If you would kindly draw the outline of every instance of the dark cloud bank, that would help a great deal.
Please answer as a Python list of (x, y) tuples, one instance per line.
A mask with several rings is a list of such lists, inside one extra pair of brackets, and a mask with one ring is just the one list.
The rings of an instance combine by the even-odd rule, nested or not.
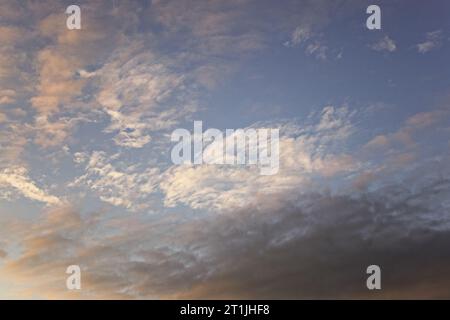
[[(65, 292), (62, 269), (71, 264), (79, 264), (83, 270), (84, 287), (78, 297), (89, 298), (111, 297), (116, 298), (288, 298), (450, 298), (450, 219), (448, 205), (450, 186), (447, 171), (431, 176), (419, 170), (415, 172), (416, 178), (381, 187), (374, 191), (366, 191), (348, 195), (333, 195), (326, 192), (297, 195), (280, 195), (257, 200), (257, 204), (239, 211), (217, 214), (207, 217), (203, 215), (184, 217), (171, 213), (162, 218), (151, 219), (137, 215), (115, 218), (89, 214), (87, 219), (70, 209), (62, 209), (50, 212), (32, 227), (26, 225), (27, 235), (22, 242), (23, 250), (19, 258), (7, 260), (5, 267), (16, 275), (39, 275), (44, 280), (40, 286), (51, 292)], [(366, 287), (366, 267), (372, 264), (380, 265), (382, 272), (382, 291), (369, 291)]]

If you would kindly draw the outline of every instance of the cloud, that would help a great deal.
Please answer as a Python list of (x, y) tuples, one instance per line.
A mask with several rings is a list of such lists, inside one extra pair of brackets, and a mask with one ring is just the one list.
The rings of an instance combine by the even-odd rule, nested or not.
[(389, 145), (389, 138), (384, 135), (377, 135), (377, 136), (370, 140), (366, 145), (366, 147), (371, 148), (380, 147), (384, 147)]
[(15, 102), (16, 92), (16, 91), (9, 89), (5, 89), (7, 90), (0, 90), (0, 105), (3, 104), (10, 104), (14, 102)]
[(0, 104), (11, 104), (15, 102), (19, 99), (30, 93), (30, 82), (34, 79), (34, 75), (29, 71), (31, 67), (30, 58), (29, 54), (20, 49), (10, 45), (11, 46), (2, 46), (0, 49), (0, 82), (2, 89), (0, 92)]
[(396, 51), (397, 47), (396, 44), (389, 36), (385, 35), (384, 37), (377, 42), (373, 44), (370, 46), (373, 50), (378, 51), (392, 52)]
[(309, 28), (307, 27), (298, 26), (292, 33), (291, 38), (290, 40), (285, 42), (284, 45), (288, 47), (294, 47), (299, 45), (303, 42), (306, 41), (311, 38), (312, 34)]
[[(133, 211), (147, 209), (153, 202), (152, 198), (159, 194), (163, 196), (164, 206), (171, 208), (180, 204), (187, 205), (193, 209), (209, 209), (213, 208), (230, 211), (250, 204), (261, 194), (270, 195), (278, 193), (311, 188), (320, 179), (330, 179), (341, 175), (346, 176), (359, 169), (361, 164), (342, 148), (356, 129), (351, 122), (356, 113), (345, 106), (339, 107), (326, 106), (322, 111), (311, 115), (309, 120), (301, 125), (294, 122), (256, 123), (251, 128), (279, 128), (281, 133), (280, 146), (280, 172), (273, 176), (261, 176), (259, 168), (255, 166), (225, 166), (212, 165), (190, 166), (173, 166), (169, 163), (157, 166), (137, 166), (123, 160), (123, 154), (119, 153), (109, 155), (105, 152), (97, 151), (90, 154), (85, 152), (75, 154), (74, 159), (75, 163), (84, 166), (84, 173), (73, 181), (69, 186), (80, 188), (86, 187), (93, 191), (100, 199), (113, 205), (123, 207)], [(214, 155), (217, 143), (213, 143), (204, 148), (204, 156)], [(170, 145), (166, 143), (165, 147), (170, 149)]]
[[(255, 51), (264, 47), (264, 38), (261, 36), (263, 31), (258, 18), (248, 14), (252, 3), (238, 0), (233, 0), (226, 3), (206, 1), (196, 1), (195, 3), (191, 1), (155, 1), (150, 10), (150, 15), (164, 27), (164, 30), (171, 39), (177, 39), (180, 46), (187, 47), (191, 50), (212, 56), (222, 55), (224, 56)], [(249, 19), (256, 20), (254, 23), (246, 23)]]
[(2, 133), (0, 136), (0, 168), (8, 168), (8, 166), (20, 165), (24, 165), (24, 162), (21, 157), (23, 153), (28, 140), (26, 136), (28, 130), (24, 129), (24, 127), (15, 123), (8, 122), (7, 127), (2, 129)]
[(365, 147), (370, 149), (377, 148), (386, 148), (394, 145), (397, 143), (403, 144), (405, 146), (411, 146), (415, 145), (414, 137), (417, 133), (422, 132), (433, 125), (437, 125), (441, 122), (444, 122), (450, 112), (447, 106), (430, 111), (416, 113), (407, 118), (402, 126), (395, 132), (388, 134), (377, 135), (366, 144)]
[[(6, 297), (49, 298), (374, 298), (365, 288), (366, 266), (375, 263), (383, 268), (383, 290), (375, 297), (424, 298), (447, 298), (450, 283), (448, 245), (449, 219), (444, 213), (449, 212), (448, 107), (413, 114), (391, 130), (374, 128), (376, 120), (364, 110), (330, 104), (301, 120), (293, 119), (241, 124), (250, 128), (280, 128), (280, 170), (275, 176), (261, 176), (258, 168), (251, 166), (171, 166), (169, 131), (189, 123), (196, 116), (225, 125), (236, 117), (221, 119), (222, 101), (235, 101), (233, 86), (220, 86), (226, 78), (240, 84), (249, 79), (238, 78), (253, 69), (279, 43), (298, 48), (308, 56), (322, 60), (337, 54), (327, 36), (328, 24), (362, 8), (354, 2), (304, 1), (271, 6), (255, 1), (152, 1), (147, 7), (138, 1), (99, 1), (82, 4), (82, 31), (66, 30), (64, 8), (59, 1), (16, 3), (0, 0), (2, 23), (0, 31), (0, 101), (0, 198), (7, 202), (0, 217), (0, 279), (12, 282)], [(82, 267), (83, 290), (75, 293), (65, 290), (66, 267), (75, 263)], [(421, 54), (442, 46), (443, 34), (440, 30), (427, 34), (425, 42), (416, 46)], [(396, 43), (387, 36), (371, 47), (382, 52), (396, 52)], [(243, 69), (236, 79), (230, 77), (263, 48), (268, 50)], [(255, 84), (249, 84), (237, 89), (251, 95)], [(219, 147), (214, 142), (205, 149), (207, 156)], [(39, 216), (33, 209), (37, 204), (45, 207)], [(81, 207), (67, 206), (67, 198)], [(282, 109), (290, 116), (292, 107)]]
[(83, 78), (91, 78), (96, 76), (96, 72), (89, 72), (85, 70), (82, 70), (82, 69), (78, 71), (78, 74)]
[[(325, 1), (309, 1), (292, 2), (292, 7), (288, 4), (285, 5), (284, 9), (291, 12), (292, 16), (288, 20), (285, 12), (281, 13), (276, 23), (282, 30), (283, 34), (287, 34), (288, 39), (283, 41), (283, 45), (288, 48), (301, 48), (307, 56), (312, 56), (319, 60), (325, 61), (328, 57), (332, 55), (339, 59), (342, 57), (342, 48), (338, 49), (334, 49), (330, 47), (329, 34), (329, 28), (332, 22), (335, 23), (341, 19), (347, 17), (353, 12), (357, 11), (359, 6), (353, 1), (344, 1), (337, 3), (332, 3)], [(277, 12), (272, 9), (269, 16), (276, 16)]]
[[(29, 131), (35, 133), (34, 142), (40, 147), (48, 148), (63, 144), (71, 135), (75, 123), (67, 117), (74, 117), (80, 122), (92, 117), (96, 106), (91, 104), (88, 98), (95, 83), (94, 72), (88, 71), (93, 66), (101, 66), (121, 37), (124, 28), (131, 28), (136, 21), (134, 10), (128, 10), (132, 4), (122, 4), (124, 14), (118, 17), (106, 1), (84, 4), (82, 30), (78, 31), (69, 30), (65, 27), (66, 21), (64, 10), (58, 2), (46, 0), (45, 4), (38, 5), (28, 2), (19, 8), (8, 4), (0, 4), (5, 11), (5, 17), (10, 15), (10, 25), (1, 26), (2, 42), (9, 44), (1, 49), (0, 68), (0, 82), (3, 88), (0, 94), (0, 104), (12, 104), (20, 101), (24, 108), (29, 108), (34, 119), (23, 119)], [(21, 17), (20, 21), (15, 19)]]
[[(307, 121), (300, 123), (293, 121), (282, 123), (265, 123), (263, 127), (280, 129), (280, 168), (277, 174), (270, 176), (261, 176), (256, 166), (192, 165), (174, 166), (163, 172), (160, 187), (164, 194), (164, 204), (168, 207), (174, 207), (180, 204), (203, 210), (214, 208), (223, 212), (232, 211), (257, 202), (260, 197), (270, 197), (279, 193), (305, 192), (314, 190), (320, 192), (328, 188), (338, 191), (351, 190), (362, 190), (377, 178), (401, 175), (407, 165), (417, 164), (419, 160), (417, 155), (428, 144), (426, 139), (435, 139), (426, 134), (429, 128), (445, 121), (448, 110), (444, 108), (414, 114), (407, 118), (399, 129), (391, 133), (377, 135), (358, 145), (354, 145), (354, 137), (363, 132), (363, 125), (359, 123), (364, 115), (364, 110), (354, 111), (345, 106), (341, 107), (326, 106), (321, 111), (310, 115)], [(204, 155), (213, 154), (216, 147), (213, 141), (204, 151)], [(431, 149), (427, 158), (435, 155)], [(262, 124), (255, 124), (252, 128), (258, 128)], [(365, 177), (359, 176), (361, 171), (365, 172)], [(350, 143), (352, 152), (348, 152)], [(382, 159), (377, 158), (382, 155)]]
[(78, 70), (84, 69), (91, 64), (100, 62), (108, 52), (109, 48), (115, 44), (116, 37), (121, 34), (121, 27), (112, 17), (110, 23), (117, 28), (115, 33), (102, 25), (103, 19), (98, 17), (98, 10), (109, 13), (100, 3), (83, 6), (83, 29), (77, 33), (64, 27), (66, 16), (53, 12), (38, 22), (39, 36), (46, 40), (46, 46), (36, 53), (36, 68), (38, 72), (38, 83), (36, 87), (36, 95), (30, 100), (34, 108), (42, 115), (48, 115), (59, 111), (80, 96), (86, 84), (86, 79), (78, 76)]
[(38, 145), (45, 147), (50, 147), (59, 145), (63, 143), (69, 135), (69, 131), (73, 126), (74, 122), (67, 119), (62, 119), (55, 121), (51, 121), (45, 114), (40, 116), (36, 117), (34, 125), (31, 129), (36, 132), (36, 136), (34, 138), (34, 142)]
[(159, 182), (159, 169), (150, 167), (140, 171), (134, 167), (126, 167), (121, 169), (117, 169), (112, 162), (118, 155), (108, 157), (105, 152), (95, 151), (89, 156), (78, 153), (75, 157), (75, 162), (81, 164), (87, 161), (85, 168), (85, 174), (75, 179), (69, 186), (74, 187), (86, 186), (98, 195), (101, 200), (115, 206), (123, 207), (133, 211), (148, 209), (151, 204), (149, 197), (156, 189)]
[[(28, 284), (26, 292), (15, 288), (15, 295), (61, 298), (182, 298), (186, 299), (225, 298), (253, 299), (298, 298), (370, 298), (375, 295), (365, 288), (367, 266), (373, 264), (381, 265), (383, 277), (383, 290), (375, 294), (380, 298), (448, 298), (450, 256), (446, 252), (450, 227), (450, 219), (441, 213), (449, 210), (450, 180), (435, 175), (428, 164), (413, 171), (399, 184), (388, 184), (379, 189), (353, 195), (307, 192), (290, 192), (290, 198), (284, 192), (270, 197), (260, 196), (256, 203), (224, 215), (202, 215), (192, 220), (184, 214), (169, 214), (157, 219), (151, 219), (138, 215), (114, 218), (103, 213), (81, 214), (69, 207), (47, 211), (33, 223), (15, 226), (27, 234), (20, 242), (23, 249), (19, 256), (6, 258), (2, 273), (15, 281), (19, 289), (24, 282)], [(83, 290), (72, 294), (64, 288), (66, 266), (77, 263), (82, 268)], [(448, 159), (433, 162), (433, 167), (449, 172)], [(110, 233), (102, 232), (106, 226)]]
[[(311, 116), (311, 121), (300, 125), (291, 122), (283, 123), (256, 124), (251, 128), (278, 128), (280, 132), (280, 168), (278, 173), (272, 176), (262, 176), (257, 166), (227, 166), (209, 165), (193, 166), (189, 165), (172, 167), (162, 174), (162, 180), (160, 186), (165, 195), (164, 205), (171, 207), (181, 203), (196, 209), (216, 208), (222, 210), (233, 210), (244, 206), (256, 200), (259, 196), (264, 195), (268, 196), (281, 192), (300, 191), (313, 188), (315, 179), (324, 178), (330, 178), (340, 174), (347, 174), (358, 169), (359, 165), (357, 161), (343, 151), (338, 152), (333, 149), (344, 144), (353, 131), (351, 120), (355, 114), (346, 107), (339, 107), (327, 106), (321, 112)], [(214, 142), (204, 150), (204, 155), (208, 155), (215, 147)]]
[(48, 205), (61, 205), (62, 201), (57, 197), (49, 194), (45, 191), (36, 186), (36, 184), (28, 177), (28, 173), (26, 168), (20, 167), (15, 168), (10, 168), (0, 171), (0, 188), (2, 189), (9, 188), (13, 189), (21, 195), (29, 199), (45, 203)]
[(437, 30), (430, 32), (426, 33), (425, 41), (416, 45), (417, 47), (418, 52), (424, 54), (435, 49), (440, 47), (442, 43), (443, 37), (443, 31), (441, 30)]
[(284, 45), (286, 47), (295, 47), (302, 46), (307, 56), (313, 56), (318, 59), (323, 60), (327, 60), (327, 54), (328, 48), (325, 44), (324, 46), (322, 37), (314, 32), (312, 32), (309, 26), (298, 26), (292, 33), (290, 40), (285, 42)]
[(46, 115), (58, 111), (60, 104), (70, 102), (72, 98), (80, 94), (83, 86), (83, 82), (74, 78), (78, 63), (75, 59), (63, 53), (50, 49), (46, 49), (41, 51), (38, 56), (38, 63), (40, 67), (39, 76), (40, 74), (40, 82), (38, 86), (39, 95), (32, 98), (31, 101), (33, 107), (37, 109), (39, 113)]
[(307, 46), (305, 51), (308, 55), (312, 55), (316, 57), (317, 59), (326, 60), (327, 58), (326, 51), (327, 53), (328, 47), (316, 41), (317, 42), (312, 43)]
[(443, 108), (439, 109), (425, 112), (420, 112), (413, 115), (406, 120), (406, 125), (412, 128), (416, 129), (420, 129), (428, 127), (435, 124), (440, 121), (444, 119), (449, 114), (450, 110)]
[(26, 8), (22, 5), (20, 3), (16, 3), (7, 1), (1, 1), (0, 4), (0, 9), (2, 13), (2, 20), (3, 20), (7, 23), (11, 23), (20, 22), (22, 18), (26, 15)]
[(132, 148), (141, 148), (151, 141), (150, 133), (170, 128), (188, 117), (198, 109), (194, 90), (189, 74), (178, 73), (170, 71), (178, 65), (172, 60), (153, 53), (141, 42), (135, 42), (128, 45), (126, 49), (120, 49), (112, 55), (110, 61), (97, 71), (100, 78), (101, 88), (97, 96), (97, 102), (101, 105), (111, 121), (105, 132), (115, 133), (114, 141), (117, 145)]

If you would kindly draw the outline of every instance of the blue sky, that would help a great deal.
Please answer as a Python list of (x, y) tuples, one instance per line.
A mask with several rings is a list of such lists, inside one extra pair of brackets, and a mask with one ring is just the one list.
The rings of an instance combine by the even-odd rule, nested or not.
[[(450, 264), (450, 256), (443, 251), (449, 238), (450, 66), (450, 3), (446, 1), (381, 1), (381, 30), (368, 30), (366, 25), (368, 1), (158, 1), (80, 1), (82, 30), (67, 30), (65, 8), (73, 2), (49, 1), (0, 1), (0, 297), (11, 298), (308, 298), (373, 297), (364, 287), (365, 267), (374, 263), (387, 270), (384, 288), (376, 297), (448, 297), (449, 274), (441, 270)], [(194, 119), (203, 121), (204, 129), (275, 128), (280, 130), (280, 171), (274, 176), (263, 176), (252, 166), (174, 165), (171, 160), (171, 133), (180, 127), (192, 131)], [(84, 289), (74, 292), (65, 289), (66, 267), (73, 264), (81, 265)]]

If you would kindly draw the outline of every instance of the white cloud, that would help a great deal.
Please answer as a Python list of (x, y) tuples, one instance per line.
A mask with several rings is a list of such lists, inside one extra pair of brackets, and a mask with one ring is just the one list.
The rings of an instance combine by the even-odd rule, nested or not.
[(327, 55), (328, 47), (322, 43), (323, 41), (320, 36), (313, 32), (309, 26), (298, 26), (292, 33), (289, 41), (284, 42), (284, 46), (289, 47), (293, 47), (302, 46), (306, 54), (314, 57), (321, 60), (327, 60)]
[(328, 48), (328, 47), (324, 45), (319, 41), (315, 41), (315, 42), (310, 44), (306, 47), (305, 52), (309, 55), (311, 55), (321, 60), (325, 60), (327, 59), (327, 55), (326, 55)]
[(172, 71), (175, 62), (168, 58), (161, 57), (152, 53), (141, 43), (131, 43), (126, 49), (120, 49), (114, 54), (110, 61), (101, 68), (97, 73), (100, 77), (101, 89), (97, 96), (97, 100), (104, 109), (105, 113), (109, 115), (111, 121), (105, 132), (115, 133), (114, 141), (118, 145), (133, 148), (141, 148), (151, 140), (151, 132), (162, 130), (172, 127), (190, 115), (197, 109), (193, 87), (187, 75)]
[(79, 73), (80, 77), (85, 78), (91, 78), (96, 76), (96, 72), (89, 72), (85, 70), (81, 69), (82, 70), (78, 70), (78, 75)]
[(397, 47), (394, 41), (386, 35), (376, 43), (372, 45), (371, 46), (372, 49), (376, 51), (379, 51), (392, 52), (396, 51)]
[[(5, 194), (5, 189), (8, 190), (12, 188), (18, 193), (27, 198), (38, 201), (43, 202), (49, 205), (61, 205), (62, 201), (58, 197), (48, 194), (45, 190), (41, 189), (28, 177), (28, 173), (26, 168), (22, 167), (13, 167), (0, 171), (0, 188)], [(7, 194), (12, 194), (9, 192), (7, 192)]]
[(287, 47), (293, 47), (297, 46), (311, 38), (313, 35), (309, 27), (298, 26), (292, 33), (291, 36), (290, 40), (285, 42), (284, 45)]
[[(191, 166), (174, 166), (163, 174), (160, 186), (165, 195), (165, 205), (171, 207), (181, 203), (190, 206), (195, 209), (206, 209), (231, 210), (251, 204), (261, 196), (265, 196), (283, 193), (287, 195), (292, 191), (301, 192), (314, 189), (315, 178), (329, 178), (339, 174), (348, 174), (360, 168), (359, 163), (349, 155), (342, 151), (337, 151), (340, 145), (344, 144), (353, 131), (353, 127), (350, 121), (354, 114), (346, 107), (336, 108), (328, 105), (320, 114), (312, 115), (314, 123), (306, 123), (302, 126), (298, 126), (293, 123), (271, 123), (262, 127), (280, 128), (280, 169), (277, 174), (270, 176), (262, 176), (256, 166), (223, 166), (213, 165)], [(214, 148), (214, 142), (205, 150), (206, 154)], [(260, 124), (255, 124), (252, 128), (257, 128)]]
[(126, 208), (132, 211), (140, 210), (148, 208), (150, 204), (149, 196), (155, 191), (159, 182), (159, 169), (155, 168), (148, 168), (141, 170), (133, 166), (126, 166), (124, 164), (120, 170), (113, 164), (114, 160), (118, 158), (119, 154), (108, 156), (105, 152), (95, 151), (89, 157), (84, 153), (76, 153), (74, 161), (80, 164), (87, 162), (85, 169), (85, 174), (76, 179), (68, 186), (73, 187), (86, 186), (98, 195), (101, 200), (110, 204)]
[(429, 32), (426, 34), (426, 38), (424, 42), (417, 44), (417, 48), (418, 52), (423, 54), (433, 50), (441, 46), (443, 37), (443, 33), (442, 30), (434, 30), (436, 31)]

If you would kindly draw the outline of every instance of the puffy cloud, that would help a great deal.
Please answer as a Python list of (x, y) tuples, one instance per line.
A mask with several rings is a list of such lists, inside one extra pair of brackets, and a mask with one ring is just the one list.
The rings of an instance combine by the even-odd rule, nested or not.
[(387, 35), (384, 36), (384, 37), (377, 42), (372, 45), (371, 46), (372, 49), (376, 51), (379, 51), (392, 52), (396, 51), (397, 47), (394, 41)]

